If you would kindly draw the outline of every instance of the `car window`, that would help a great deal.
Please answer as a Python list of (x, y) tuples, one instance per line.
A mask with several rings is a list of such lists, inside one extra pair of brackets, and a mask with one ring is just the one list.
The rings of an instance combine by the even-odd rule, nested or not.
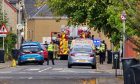
[(21, 50), (23, 52), (36, 52), (40, 51), (40, 48), (37, 46), (23, 46)]
[(92, 52), (92, 48), (73, 48), (73, 52)]

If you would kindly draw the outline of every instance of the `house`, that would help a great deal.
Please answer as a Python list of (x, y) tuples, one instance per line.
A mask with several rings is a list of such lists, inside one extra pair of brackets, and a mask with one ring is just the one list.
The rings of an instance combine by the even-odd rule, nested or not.
[(14, 33), (17, 33), (16, 27), (17, 23), (17, 10), (14, 6), (10, 4), (8, 0), (3, 0), (2, 3), (2, 9), (4, 10), (4, 14), (6, 14), (6, 16), (8, 19), (8, 24), (6, 24), (6, 26), (9, 32), (10, 31)]

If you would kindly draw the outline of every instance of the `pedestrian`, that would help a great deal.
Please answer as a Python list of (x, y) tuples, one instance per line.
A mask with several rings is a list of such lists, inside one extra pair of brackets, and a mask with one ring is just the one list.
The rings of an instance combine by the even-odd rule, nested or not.
[(54, 46), (53, 42), (50, 42), (49, 46), (48, 44), (48, 54), (47, 65), (49, 65), (49, 60), (52, 60), (52, 64), (54, 65), (54, 59), (53, 55), (54, 51)]
[(107, 46), (104, 40), (101, 42), (105, 45), (105, 49), (103, 53), (104, 55), (103, 61), (104, 60), (105, 62), (106, 56)]
[(100, 63), (101, 64), (103, 64), (105, 56), (105, 44), (102, 42), (100, 45), (99, 51)]

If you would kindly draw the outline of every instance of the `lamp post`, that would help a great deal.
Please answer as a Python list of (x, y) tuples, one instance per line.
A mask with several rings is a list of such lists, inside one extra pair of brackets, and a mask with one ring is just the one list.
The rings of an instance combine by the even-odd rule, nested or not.
[(126, 12), (124, 10), (121, 15), (121, 18), (123, 22), (123, 58), (125, 55), (125, 26), (126, 16)]
[(20, 33), (21, 29), (23, 29), (23, 25), (21, 23), (21, 16), (22, 4), (22, 0), (19, 0), (18, 3), (18, 20), (17, 29), (18, 41), (18, 48), (20, 48), (21, 40), (21, 31)]

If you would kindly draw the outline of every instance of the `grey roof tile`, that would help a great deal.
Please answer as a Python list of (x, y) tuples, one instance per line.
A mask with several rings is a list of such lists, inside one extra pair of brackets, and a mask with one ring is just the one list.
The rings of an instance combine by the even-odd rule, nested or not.
[(28, 16), (33, 17), (52, 17), (53, 15), (51, 11), (50, 11), (48, 6), (46, 5), (42, 6), (38, 8), (39, 7), (35, 7), (35, 0), (26, 0), (24, 1), (25, 5), (25, 9)]

